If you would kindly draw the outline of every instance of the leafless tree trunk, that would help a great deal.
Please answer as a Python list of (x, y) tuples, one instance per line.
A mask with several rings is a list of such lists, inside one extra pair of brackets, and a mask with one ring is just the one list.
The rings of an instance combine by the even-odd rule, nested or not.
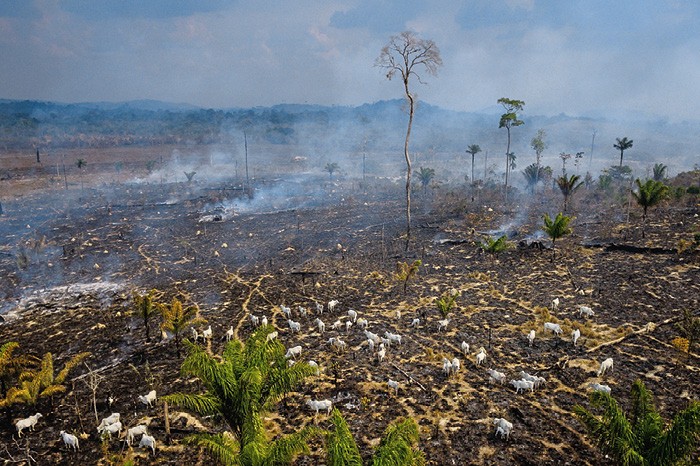
[(390, 80), (397, 74), (401, 76), (405, 94), (409, 102), (409, 118), (404, 147), (404, 156), (407, 164), (406, 183), (406, 215), (407, 225), (406, 232), (405, 251), (409, 248), (411, 229), (411, 194), (410, 196), (412, 167), (408, 148), (415, 107), (415, 100), (409, 89), (409, 82), (412, 74), (419, 82), (423, 82), (414, 67), (419, 66), (425, 69), (429, 74), (436, 75), (438, 67), (443, 64), (437, 47), (433, 41), (420, 39), (413, 32), (405, 31), (397, 35), (391, 37), (389, 42), (382, 50), (375, 64), (387, 70), (386, 78)]
[(405, 140), (404, 149), (404, 154), (407, 166), (406, 185), (406, 218), (407, 224), (406, 231), (405, 250), (408, 251), (411, 233), (411, 180), (412, 170), (411, 161), (409, 153), (409, 140), (411, 132), (414, 113), (414, 99), (409, 91), (407, 79), (405, 82), (405, 91), (407, 98), (409, 101), (409, 118)]
[(96, 423), (99, 423), (99, 417), (96, 404), (96, 393), (99, 385), (102, 381), (104, 377), (99, 375), (93, 370), (85, 363), (85, 365), (88, 370), (86, 377), (83, 381), (92, 392), (92, 401), (95, 418)]

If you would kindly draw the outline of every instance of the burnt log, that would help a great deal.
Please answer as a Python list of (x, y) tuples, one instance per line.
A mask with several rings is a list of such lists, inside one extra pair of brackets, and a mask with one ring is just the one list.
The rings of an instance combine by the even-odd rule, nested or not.
[(72, 256), (76, 254), (76, 245), (72, 244), (66, 244), (62, 246), (63, 253), (63, 257), (68, 257)]
[(603, 243), (591, 242), (582, 244), (583, 247), (590, 248), (604, 248), (606, 252), (617, 251), (644, 254), (676, 254), (679, 252), (674, 248), (653, 247), (637, 246), (628, 244), (614, 243)]
[(540, 240), (531, 240), (525, 239), (518, 242), (518, 248), (525, 249), (530, 249), (543, 250), (551, 248)]

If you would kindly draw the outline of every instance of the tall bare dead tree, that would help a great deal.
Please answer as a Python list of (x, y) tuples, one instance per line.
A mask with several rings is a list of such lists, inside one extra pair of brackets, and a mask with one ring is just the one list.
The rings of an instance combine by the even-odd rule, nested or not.
[(433, 41), (418, 38), (416, 34), (410, 31), (405, 31), (391, 37), (387, 45), (382, 48), (380, 55), (374, 65), (387, 70), (386, 77), (390, 80), (397, 74), (401, 76), (405, 94), (409, 104), (409, 117), (404, 147), (404, 155), (407, 167), (406, 178), (406, 236), (405, 249), (408, 250), (411, 231), (411, 197), (410, 193), (412, 168), (409, 152), (409, 143), (415, 108), (415, 97), (411, 92), (409, 87), (411, 76), (415, 76), (419, 83), (424, 83), (416, 70), (423, 69), (433, 76), (437, 75), (438, 68), (443, 64), (438, 47)]

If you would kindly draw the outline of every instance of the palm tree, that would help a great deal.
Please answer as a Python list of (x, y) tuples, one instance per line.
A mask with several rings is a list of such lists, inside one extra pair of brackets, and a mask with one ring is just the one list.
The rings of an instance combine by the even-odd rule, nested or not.
[(653, 168), (653, 179), (656, 181), (663, 181), (666, 175), (667, 166), (662, 163), (656, 163)]
[(619, 166), (622, 167), (624, 151), (632, 147), (633, 145), (633, 140), (627, 138), (626, 136), (621, 139), (616, 137), (616, 142), (613, 146), (620, 151), (620, 162)]
[(295, 389), (306, 377), (315, 373), (315, 369), (303, 361), (290, 366), (286, 362), (284, 345), (276, 339), (268, 338), (275, 328), (269, 325), (260, 327), (244, 342), (235, 339), (227, 344), (221, 356), (213, 356), (197, 345), (185, 342), (189, 352), (181, 368), (182, 374), (196, 377), (204, 388), (204, 393), (176, 393), (162, 397), (164, 401), (190, 410), (202, 416), (218, 415), (222, 418), (233, 435), (225, 433), (213, 434), (195, 434), (188, 437), (186, 443), (201, 447), (214, 458), (226, 465), (255, 466), (270, 466), (290, 463), (295, 455), (308, 450), (307, 440), (319, 432), (313, 428), (304, 428), (292, 434), (270, 440), (262, 419), (285, 394)]
[(667, 197), (669, 187), (660, 181), (650, 179), (646, 180), (644, 184), (641, 183), (640, 179), (636, 179), (635, 182), (638, 188), (638, 191), (632, 191), (632, 194), (635, 198), (638, 204), (643, 207), (642, 228), (642, 238), (645, 238), (645, 226), (647, 215), (647, 211), (649, 207), (653, 207)]
[(155, 314), (157, 314), (159, 309), (157, 305), (154, 301), (154, 296), (155, 290), (152, 290), (147, 293), (142, 295), (135, 292), (133, 296), (135, 307), (134, 313), (143, 319), (144, 327), (145, 329), (146, 341), (150, 343), (150, 318)]
[(76, 161), (76, 165), (79, 170), (81, 182), (81, 191), (83, 188), (83, 169), (87, 164), (87, 163), (84, 159), (80, 158)]
[(198, 308), (194, 306), (183, 308), (182, 303), (174, 297), (170, 305), (158, 304), (159, 309), (163, 317), (163, 321), (160, 328), (167, 333), (170, 333), (174, 339), (176, 344), (176, 354), (179, 359), (181, 354), (180, 350), (183, 332), (189, 327), (205, 321), (200, 317)]
[[(389, 425), (374, 454), (371, 462), (372, 466), (421, 466), (425, 464), (425, 459), (423, 454), (417, 447), (419, 439), (419, 432), (417, 423), (411, 417), (403, 420), (396, 421)], [(327, 435), (327, 465), (332, 466), (362, 466), (362, 461), (356, 443), (350, 432), (346, 422), (338, 410), (334, 409), (331, 416), (333, 428)]]
[(569, 228), (569, 224), (573, 217), (565, 216), (561, 212), (552, 220), (548, 214), (543, 215), (544, 225), (544, 230), (552, 241), (552, 247), (553, 253), (551, 261), (554, 262), (555, 258), (555, 244), (556, 240), (565, 236), (572, 232), (571, 228)]
[(7, 393), (7, 389), (10, 385), (12, 378), (18, 377), (28, 366), (33, 366), (37, 364), (39, 359), (30, 355), (23, 355), (13, 356), (13, 352), (19, 347), (19, 343), (10, 341), (0, 346), (0, 397), (4, 398)]
[(334, 163), (327, 163), (323, 169), (329, 173), (329, 180), (332, 180), (332, 177), (333, 173), (339, 169), (339, 165), (337, 163), (333, 162)]
[(525, 168), (522, 172), (525, 179), (527, 186), (534, 195), (534, 190), (537, 184), (540, 180), (544, 180), (548, 177), (547, 170), (550, 167), (546, 167), (538, 166), (535, 162)]
[(54, 375), (54, 361), (51, 353), (46, 353), (42, 359), (39, 370), (26, 371), (19, 375), (20, 382), (19, 386), (9, 388), (5, 400), (0, 402), (0, 406), (16, 403), (20, 403), (35, 404), (39, 398), (50, 397), (56, 394), (64, 392), (67, 388), (64, 384), (70, 371), (81, 363), (81, 362), (91, 354), (85, 351), (74, 356), (65, 364), (63, 368), (58, 374)]
[(506, 98), (501, 98), (496, 102), (503, 106), (506, 112), (500, 116), (499, 128), (506, 128), (507, 132), (506, 164), (505, 181), (505, 201), (507, 204), (508, 192), (508, 180), (511, 166), (514, 161), (513, 155), (510, 151), (511, 139), (511, 128), (518, 126), (523, 125), (525, 121), (518, 119), (517, 113), (523, 110), (525, 103), (524, 101), (517, 100)]
[(546, 133), (544, 129), (539, 129), (536, 134), (531, 141), (531, 145), (532, 149), (536, 151), (536, 162), (535, 164), (539, 169), (541, 160), (541, 156), (543, 152), (547, 147), (545, 140)]
[(468, 146), (468, 149), (464, 152), (471, 154), (471, 190), (472, 196), (471, 201), (474, 202), (474, 190), (475, 184), (474, 173), (474, 169), (475, 155), (482, 151), (478, 144), (473, 144)]
[(583, 184), (579, 175), (573, 175), (567, 178), (566, 176), (559, 177), (556, 181), (564, 197), (564, 202), (563, 209), (566, 213), (568, 206), (568, 201), (571, 195), (573, 195)]
[(430, 182), (434, 179), (435, 175), (435, 170), (431, 168), (420, 167), (419, 172), (418, 170), (417, 176), (422, 186), (423, 191), (424, 195)]
[(573, 408), (574, 414), (596, 440), (598, 447), (604, 454), (612, 456), (616, 463), (625, 466), (671, 466), (686, 460), (697, 446), (697, 437), (700, 433), (700, 402), (692, 401), (687, 408), (676, 415), (668, 427), (654, 407), (652, 395), (639, 379), (632, 384), (631, 395), (632, 409), (628, 418), (610, 394), (600, 391), (592, 391), (590, 398), (591, 405), (601, 411), (600, 415), (593, 414), (578, 404)]

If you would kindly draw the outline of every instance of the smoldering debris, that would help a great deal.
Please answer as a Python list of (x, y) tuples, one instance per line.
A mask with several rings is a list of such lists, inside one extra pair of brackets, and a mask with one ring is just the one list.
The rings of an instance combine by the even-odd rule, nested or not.
[(109, 306), (125, 287), (123, 283), (107, 282), (97, 282), (93, 283), (77, 283), (30, 291), (16, 301), (0, 304), (0, 315), (5, 323), (20, 318), (26, 314), (37, 311), (44, 312), (59, 312), (64, 309), (84, 305), (89, 301), (98, 303), (103, 307)]

